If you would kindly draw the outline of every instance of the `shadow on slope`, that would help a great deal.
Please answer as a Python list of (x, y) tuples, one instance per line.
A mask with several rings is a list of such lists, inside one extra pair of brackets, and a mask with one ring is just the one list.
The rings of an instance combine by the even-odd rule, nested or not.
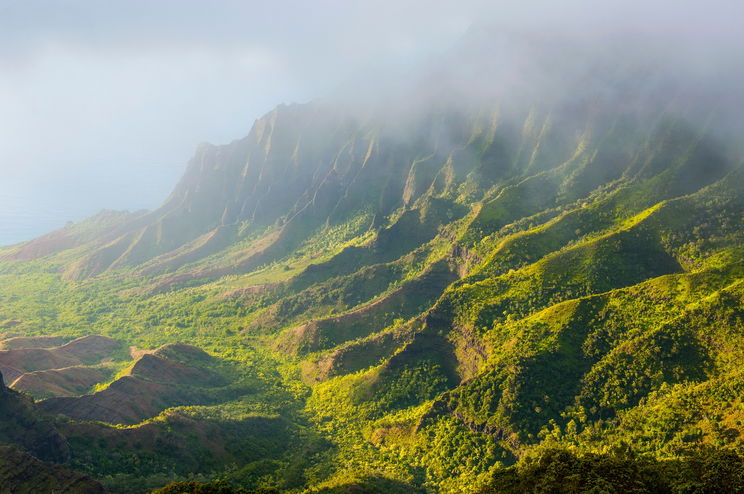
[(77, 420), (94, 420), (117, 424), (134, 424), (155, 416), (168, 407), (184, 405), (212, 404), (222, 402), (241, 394), (249, 393), (251, 389), (239, 384), (231, 386), (229, 377), (217, 372), (220, 362), (197, 348), (178, 344), (164, 346), (153, 354), (146, 354), (137, 360), (126, 375), (119, 378), (102, 390), (86, 396), (51, 398), (39, 402), (39, 407), (49, 413), (66, 415)]

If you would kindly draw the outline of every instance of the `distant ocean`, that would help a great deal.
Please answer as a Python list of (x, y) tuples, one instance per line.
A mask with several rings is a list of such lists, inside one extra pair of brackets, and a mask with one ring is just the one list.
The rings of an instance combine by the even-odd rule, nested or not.
[(159, 206), (167, 197), (183, 171), (184, 165), (133, 169), (125, 176), (88, 176), (82, 182), (79, 175), (60, 180), (43, 183), (25, 181), (21, 179), (0, 179), (0, 246), (9, 245), (32, 239), (61, 227), (70, 221), (78, 222), (104, 209), (126, 210), (153, 209)]

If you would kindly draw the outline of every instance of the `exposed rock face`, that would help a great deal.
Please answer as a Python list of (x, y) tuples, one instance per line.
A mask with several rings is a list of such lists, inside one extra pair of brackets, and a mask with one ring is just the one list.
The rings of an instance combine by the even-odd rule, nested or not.
[[(408, 474), (432, 487), (457, 484), (450, 467), (461, 461), (477, 479), (499, 463), (514, 461), (549, 430), (581, 415), (600, 429), (629, 417), (638, 429), (643, 421), (631, 408), (669, 399), (668, 411), (680, 408), (660, 391), (673, 387), (701, 397), (694, 385), (741, 387), (733, 365), (741, 351), (741, 310), (742, 183), (730, 173), (729, 161), (701, 131), (667, 118), (666, 102), (648, 107), (653, 118), (622, 110), (645, 102), (615, 105), (581, 91), (560, 104), (503, 110), (485, 105), (475, 111), (431, 111), (406, 124), (343, 117), (319, 104), (283, 106), (258, 121), (247, 137), (225, 146), (201, 146), (176, 190), (160, 209), (136, 218), (60, 258), (78, 260), (65, 274), (71, 280), (106, 274), (105, 278), (68, 285), (110, 289), (119, 280), (138, 297), (122, 297), (109, 314), (90, 313), (96, 324), (133, 320), (139, 336), (162, 321), (169, 325), (162, 335), (224, 338), (247, 323), (245, 345), (273, 345), (291, 358), (276, 358), (281, 377), (297, 363), (307, 383), (345, 376), (319, 386), (290, 408), (268, 376), (267, 406), (280, 398), (282, 407), (322, 438), (340, 433), (338, 456), (315, 455), (314, 448), (286, 450), (356, 465), (368, 462), (368, 438), (389, 436), (401, 462), (389, 466), (418, 465)], [(155, 458), (172, 454), (171, 424), (183, 425), (185, 450), (204, 442), (215, 449), (258, 449), (227, 444), (234, 410), (219, 413), (225, 436), (203, 427), (202, 410), (163, 411), (172, 406), (220, 404), (251, 392), (229, 385), (205, 353), (185, 345), (170, 345), (137, 360), (128, 374), (91, 396), (54, 398), (41, 402), (40, 409), (73, 418), (59, 427), (79, 431), (83, 439), (107, 436), (111, 442), (69, 440), (106, 474), (143, 442)], [(104, 338), (90, 336), (55, 349), (18, 349), (0, 354), (6, 377), (42, 367), (99, 359), (112, 349)], [(53, 435), (15, 436), (12, 423), (7, 436), (40, 451)], [(211, 293), (224, 289), (255, 300), (212, 304)], [(718, 305), (686, 307), (720, 293), (735, 279), (740, 280)], [(400, 426), (404, 433), (369, 433), (370, 419), (391, 429)], [(148, 295), (174, 289), (173, 294), (146, 305)], [(702, 398), (695, 398), (697, 420), (708, 413)], [(672, 450), (668, 439), (638, 441)], [(256, 271), (260, 265), (269, 268), (257, 277), (227, 277)], [(263, 292), (240, 285), (260, 282), (272, 285)], [(714, 410), (735, 401), (722, 393)], [(80, 420), (140, 426), (122, 428)], [(192, 471), (215, 471), (200, 462)], [(37, 244), (24, 255), (46, 252)], [(264, 431), (272, 420), (256, 422)]]
[[(165, 203), (155, 211), (130, 215), (101, 214), (68, 231), (57, 232), (20, 246), (10, 257), (26, 259), (84, 245), (85, 254), (67, 268), (65, 276), (70, 279), (85, 279), (116, 267), (140, 266), (146, 274), (168, 273), (213, 254), (252, 234), (267, 232), (262, 248), (246, 253), (229, 269), (195, 273), (179, 272), (174, 283), (202, 277), (244, 273), (286, 255), (313, 231), (325, 224), (339, 224), (364, 210), (372, 228), (379, 229), (398, 208), (413, 208), (421, 197), (465, 194), (474, 199), (493, 186), (504, 186), (563, 164), (575, 167), (576, 180), (561, 193), (579, 198), (599, 183), (614, 181), (624, 173), (609, 161), (623, 162), (626, 156), (599, 156), (608, 166), (584, 172), (585, 164), (594, 158), (583, 150), (598, 149), (602, 141), (624, 140), (623, 154), (630, 156), (642, 146), (649, 122), (665, 111), (664, 104), (650, 104), (645, 98), (636, 98), (636, 107), (622, 105), (624, 86), (642, 82), (621, 80), (603, 99), (590, 94), (554, 102), (509, 104), (486, 103), (455, 105), (432, 103), (426, 110), (374, 115), (348, 112), (334, 104), (281, 105), (255, 122), (247, 136), (224, 146), (201, 145), (189, 163), (187, 171)], [(539, 210), (555, 205), (546, 203)]]
[[(403, 123), (389, 124), (390, 118), (345, 116), (334, 107), (315, 104), (280, 106), (256, 122), (247, 137), (224, 146), (201, 145), (174, 191), (162, 207), (136, 220), (115, 241), (99, 244), (68, 270), (66, 276), (75, 279), (90, 277), (116, 266), (145, 265), (148, 273), (170, 271), (209, 255), (239, 239), (240, 224), (254, 232), (274, 229), (264, 249), (242, 260), (243, 272), (291, 250), (316, 227), (343, 221), (364, 210), (380, 224), (399, 207), (411, 207), (425, 194), (452, 192), (468, 180), (472, 188), (487, 187), (527, 165), (535, 173), (552, 163), (570, 159), (577, 142), (558, 138), (564, 134), (583, 135), (588, 113), (564, 122), (554, 116), (555, 127), (546, 122), (533, 122), (535, 130), (527, 134), (519, 131), (528, 111), (514, 118), (518, 124), (500, 123), (501, 138), (493, 145), (496, 113), (484, 111), (475, 118), (467, 113), (436, 109)], [(475, 144), (495, 149), (491, 154), (481, 156), (465, 147)], [(530, 156), (517, 156), (518, 149), (534, 149)], [(529, 157), (529, 164), (516, 162)]]

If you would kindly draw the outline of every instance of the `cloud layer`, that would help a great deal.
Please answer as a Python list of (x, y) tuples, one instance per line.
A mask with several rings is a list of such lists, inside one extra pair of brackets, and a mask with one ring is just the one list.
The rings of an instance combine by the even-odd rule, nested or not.
[(279, 103), (308, 100), (333, 94), (340, 88), (363, 87), (370, 91), (427, 68), (433, 61), (450, 55), (453, 47), (480, 25), (503, 31), (540, 33), (548, 37), (568, 37), (586, 46), (615, 35), (624, 39), (653, 38), (678, 60), (675, 66), (709, 75), (732, 61), (742, 43), (740, 26), (744, 11), (739, 2), (638, 2), (537, 1), (524, 3), (465, 0), (457, 2), (412, 0), (351, 2), (338, 0), (261, 2), (253, 1), (132, 0), (125, 2), (103, 2), (92, 0), (0, 0), (0, 177), (0, 245), (24, 239), (106, 208), (152, 208), (165, 198), (199, 141), (221, 143), (246, 135), (254, 119)]

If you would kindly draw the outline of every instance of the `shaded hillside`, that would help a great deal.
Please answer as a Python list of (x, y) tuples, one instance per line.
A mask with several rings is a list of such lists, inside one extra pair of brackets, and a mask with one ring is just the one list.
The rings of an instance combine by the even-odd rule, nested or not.
[[(274, 472), (293, 448), (298, 447), (296, 426), (290, 421), (271, 413), (257, 414), (247, 403), (251, 396), (265, 391), (238, 372), (234, 364), (217, 359), (195, 347), (181, 344), (169, 344), (141, 355), (126, 372), (126, 376), (119, 378), (99, 392), (76, 398), (44, 400), (36, 403), (22, 394), (4, 387), (0, 388), (0, 413), (3, 417), (0, 433), (0, 444), (9, 444), (21, 450), (0, 446), (3, 456), (0, 460), (0, 490), (7, 486), (10, 492), (103, 492), (101, 486), (84, 475), (72, 472), (71, 468), (101, 479), (112, 492), (146, 492), (169, 481), (189, 477), (196, 473), (219, 472), (228, 465), (253, 463), (258, 472)], [(68, 368), (24, 374), (26, 378), (36, 376), (48, 390), (54, 383), (53, 372), (69, 372)], [(242, 396), (241, 401), (226, 404), (225, 408), (199, 407), (171, 408), (180, 404), (221, 404)], [(104, 424), (99, 421), (119, 423), (141, 422), (139, 426), (125, 428)], [(79, 420), (64, 419), (53, 414), (68, 414)], [(37, 458), (61, 464), (54, 466), (40, 462)], [(79, 370), (93, 370), (97, 367), (80, 367)]]
[(85, 396), (50, 398), (39, 402), (39, 408), (50, 414), (62, 414), (78, 420), (107, 422), (114, 424), (135, 424), (145, 419), (154, 417), (167, 408), (184, 405), (201, 405), (218, 403), (251, 390), (244, 387), (229, 388), (230, 380), (210, 369), (216, 365), (216, 360), (197, 348), (184, 345), (170, 345), (150, 354), (145, 354), (134, 363), (125, 375), (113, 381), (101, 390)]
[(278, 417), (256, 416), (210, 417), (210, 409), (182, 410), (168, 411), (157, 419), (133, 427), (123, 428), (97, 423), (68, 423), (62, 428), (69, 439), (72, 451), (71, 466), (95, 476), (108, 477), (103, 483), (114, 492), (146, 492), (176, 479), (192, 477), (196, 472), (207, 474), (223, 471), (226, 465), (241, 464), (245, 479), (251, 479), (277, 471), (293, 449), (301, 449), (294, 426), (286, 420)]
[(14, 337), (3, 342), (7, 350), (0, 351), (0, 369), (4, 370), (10, 387), (28, 393), (36, 398), (46, 398), (52, 396), (74, 396), (86, 393), (95, 385), (108, 379), (114, 372), (116, 363), (129, 359), (129, 353), (121, 341), (99, 335), (89, 335), (63, 343), (70, 338), (52, 337)]
[(3, 418), (0, 422), (0, 444), (9, 444), (21, 448), (42, 460), (56, 462), (62, 462), (69, 459), (69, 449), (64, 438), (56, 429), (52, 421), (47, 417), (43, 415), (35, 408), (31, 399), (19, 393), (5, 387), (2, 381), (2, 374), (0, 374), (0, 414)]
[(561, 492), (584, 493), (595, 492), (599, 489), (629, 493), (698, 491), (703, 492), (739, 492), (744, 490), (744, 464), (741, 457), (733, 453), (704, 449), (675, 461), (659, 462), (646, 458), (634, 456), (619, 448), (608, 454), (578, 456), (568, 451), (554, 450), (545, 451), (540, 457), (531, 458), (518, 466), (496, 472), (488, 486), (478, 490), (479, 494), (515, 494), (527, 492)]
[[(635, 71), (610, 84), (606, 92), (552, 93), (545, 98), (430, 104), (413, 113), (345, 111), (331, 102), (281, 106), (256, 122), (247, 137), (223, 146), (201, 145), (183, 177), (161, 209), (133, 215), (105, 214), (38, 240), (6, 249), (0, 265), (0, 307), (9, 338), (0, 352), (0, 368), (21, 388), (38, 390), (33, 380), (45, 380), (48, 393), (68, 395), (40, 401), (38, 408), (56, 415), (71, 449), (71, 465), (100, 478), (115, 492), (141, 492), (200, 473), (252, 489), (319, 492), (412, 491), (536, 490), (565, 471), (572, 490), (674, 488), (702, 467), (693, 455), (702, 448), (737, 465), (744, 442), (741, 365), (744, 360), (744, 178), (740, 148), (716, 135), (717, 111), (696, 117), (705, 104)], [(119, 362), (118, 374), (93, 384), (92, 369)], [(95, 334), (54, 347), (38, 336)], [(30, 400), (8, 393), (15, 408), (28, 410)], [(633, 445), (621, 460), (606, 453)]]
[(99, 483), (79, 473), (73, 472), (59, 466), (44, 463), (31, 456), (11, 447), (0, 446), (0, 492), (11, 494), (104, 494), (105, 490)]

